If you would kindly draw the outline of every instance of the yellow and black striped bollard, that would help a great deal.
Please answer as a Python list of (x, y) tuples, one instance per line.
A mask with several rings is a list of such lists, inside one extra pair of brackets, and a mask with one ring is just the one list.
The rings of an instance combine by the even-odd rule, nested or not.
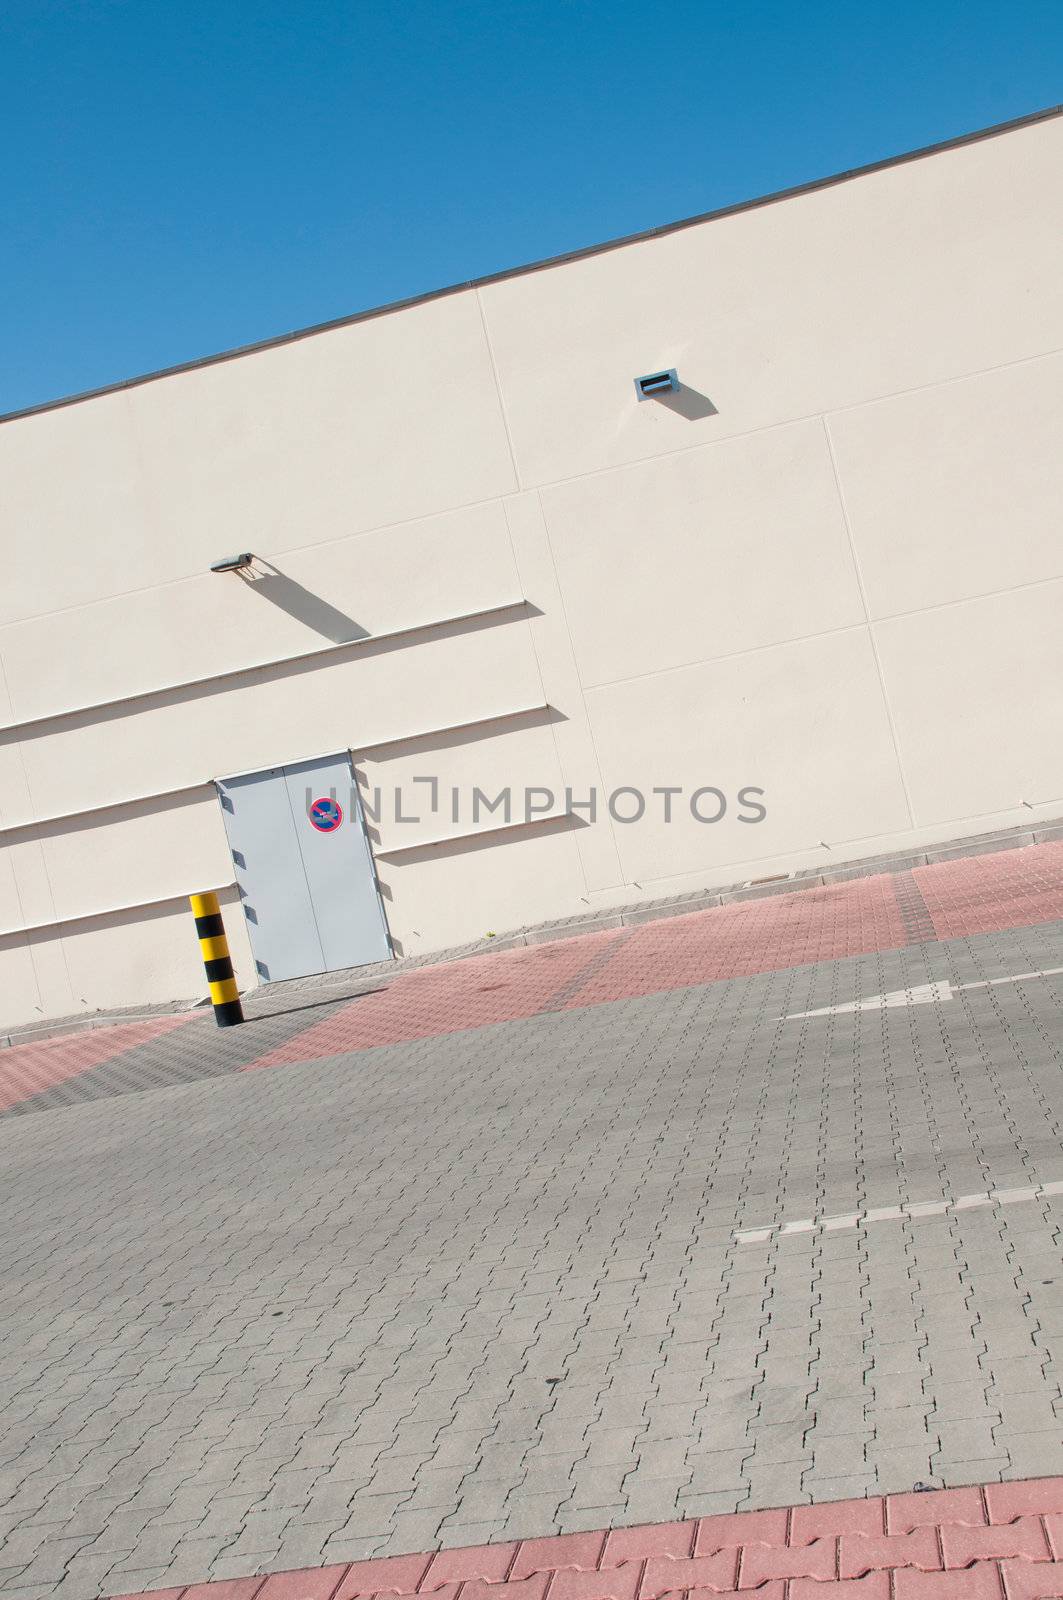
[(212, 892), (189, 896), (194, 917), (216, 1022), (219, 1027), (227, 1027), (239, 1024), (245, 1020), (239, 996), (217, 894)]

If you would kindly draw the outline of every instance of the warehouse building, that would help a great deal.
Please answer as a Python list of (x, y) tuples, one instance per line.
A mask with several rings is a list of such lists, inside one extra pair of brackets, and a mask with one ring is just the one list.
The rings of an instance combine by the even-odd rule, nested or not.
[(1063, 120), (1057, 111), (754, 203), (3, 419), (0, 434), (4, 582), (0, 604), (0, 1021), (9, 1024), (202, 994), (204, 980), (186, 896), (218, 890), (242, 985), (429, 952), (492, 933), (1057, 816), (1063, 806), (1061, 567), (1063, 483)]

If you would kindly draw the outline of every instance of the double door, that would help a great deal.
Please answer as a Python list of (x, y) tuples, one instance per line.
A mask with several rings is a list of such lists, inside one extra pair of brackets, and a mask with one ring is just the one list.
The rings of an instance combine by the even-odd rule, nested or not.
[(365, 965), (390, 958), (392, 953), (365, 823), (348, 753), (217, 781), (224, 819), (258, 973), (264, 982)]

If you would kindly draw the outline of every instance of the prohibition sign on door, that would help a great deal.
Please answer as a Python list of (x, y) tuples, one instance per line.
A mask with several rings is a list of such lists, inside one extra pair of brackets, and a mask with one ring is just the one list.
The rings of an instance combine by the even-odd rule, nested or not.
[(312, 801), (308, 814), (312, 826), (320, 832), (331, 833), (339, 827), (343, 820), (343, 811), (334, 797), (320, 797)]

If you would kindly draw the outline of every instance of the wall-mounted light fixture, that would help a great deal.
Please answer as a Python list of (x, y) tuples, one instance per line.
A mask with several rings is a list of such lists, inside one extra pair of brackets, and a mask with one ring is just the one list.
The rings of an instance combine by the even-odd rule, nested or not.
[(250, 567), (254, 558), (252, 553), (244, 552), (224, 559), (212, 564), (210, 570), (217, 573), (240, 571)]
[(640, 401), (652, 398), (655, 396), (678, 391), (680, 387), (676, 369), (669, 369), (638, 377), (634, 380), (637, 396)]

